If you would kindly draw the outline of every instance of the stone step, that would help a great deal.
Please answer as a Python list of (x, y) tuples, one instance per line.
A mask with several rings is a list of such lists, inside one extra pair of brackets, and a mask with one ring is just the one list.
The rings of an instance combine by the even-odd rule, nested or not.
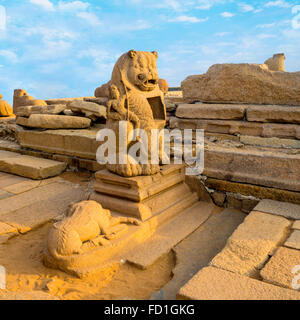
[(210, 145), (205, 150), (204, 156), (205, 158), (205, 167), (202, 174), (208, 177), (227, 181), (244, 183), (293, 191), (300, 191), (300, 154), (294, 155), (268, 149), (242, 148), (229, 148)]
[(101, 143), (96, 141), (97, 129), (91, 130), (80, 129), (78, 130), (48, 130), (41, 132), (40, 131), (28, 130), (21, 131), (18, 137), (18, 141), (23, 148), (29, 148), (54, 154), (57, 154), (80, 157), (79, 158), (96, 160), (96, 154), (97, 150)]
[(177, 296), (177, 299), (188, 300), (299, 300), (300, 296), (299, 292), (283, 288), (266, 283), (230, 272), (212, 267), (206, 267), (201, 270), (184, 286), (180, 290)]
[(179, 104), (176, 111), (176, 117), (180, 118), (195, 119), (214, 119), (235, 120), (240, 120), (244, 119), (244, 114), (246, 109), (245, 105), (221, 104), (210, 104), (200, 103), (198, 104)]
[(195, 205), (185, 210), (179, 215), (169, 221), (158, 228), (153, 236), (143, 244), (137, 247), (125, 257), (127, 261), (134, 264), (143, 269), (145, 269), (153, 264), (158, 258), (167, 253), (178, 243), (184, 239), (206, 221), (211, 215), (215, 207), (211, 204), (204, 202), (197, 202)]
[(66, 168), (66, 164), (62, 162), (39, 158), (23, 155), (17, 153), (6, 151), (0, 150), (0, 171), (38, 180), (56, 176), (62, 173)]
[(185, 168), (184, 165), (165, 165), (160, 172), (152, 176), (149, 176), (125, 178), (111, 173), (107, 170), (103, 170), (96, 173), (95, 176), (96, 181), (93, 188), (98, 192), (139, 202), (158, 193), (184, 181), (185, 174), (184, 172)]
[(257, 122), (251, 122), (236, 120), (219, 120), (195, 119), (191, 119), (171, 117), (170, 120), (170, 128), (172, 129), (176, 128), (181, 129), (194, 129), (192, 130), (200, 129), (204, 130), (209, 133), (214, 133), (235, 135), (240, 134), (240, 135), (255, 136), (268, 137), (289, 138), (300, 139), (300, 125), (294, 124), (267, 123)]

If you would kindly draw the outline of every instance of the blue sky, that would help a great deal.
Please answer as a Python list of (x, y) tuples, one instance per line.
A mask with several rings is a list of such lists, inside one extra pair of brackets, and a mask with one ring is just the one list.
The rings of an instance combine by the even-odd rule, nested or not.
[(189, 75), (204, 73), (214, 63), (243, 62), (262, 63), (274, 53), (286, 52), (286, 69), (291, 72), (300, 70), (300, 0), (247, 1), (227, 0), (86, 0), (79, 1), (39, 0), (0, 0), (0, 91), (8, 102), (12, 102), (13, 88), (23, 88), (36, 98), (52, 98), (83, 96), (92, 95), (96, 87), (109, 80), (114, 63), (121, 54), (131, 49), (150, 51), (156, 50), (159, 54), (158, 65), (160, 77), (167, 79), (170, 85), (176, 86)]

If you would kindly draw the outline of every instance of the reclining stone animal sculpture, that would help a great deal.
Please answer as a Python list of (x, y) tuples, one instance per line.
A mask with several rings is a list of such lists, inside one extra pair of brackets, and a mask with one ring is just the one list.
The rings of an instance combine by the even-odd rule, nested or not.
[(76, 204), (71, 205), (65, 217), (60, 221), (55, 223), (48, 234), (47, 243), (47, 250), (55, 259), (59, 256), (68, 256), (83, 253), (83, 248), (84, 244), (89, 242), (96, 246), (101, 245), (105, 245), (112, 239), (118, 238), (120, 236), (127, 230), (126, 226), (121, 226), (121, 224), (131, 223), (129, 224), (141, 225), (140, 221), (134, 218), (120, 217), (112, 217), (109, 210), (105, 210), (97, 201), (83, 201)]
[[(108, 116), (107, 127), (115, 131), (117, 137), (119, 137), (119, 121), (126, 120), (129, 124), (133, 124), (132, 129), (143, 129), (146, 133), (148, 137), (148, 150), (146, 150), (149, 157), (151, 153), (151, 129), (163, 129), (166, 122), (166, 111), (163, 92), (159, 89), (159, 78), (157, 68), (157, 61), (158, 56), (157, 52), (148, 52), (131, 50), (124, 54), (119, 58), (114, 67), (110, 83), (110, 99), (108, 102)], [(107, 169), (122, 176), (152, 175), (160, 171), (160, 167), (158, 164), (152, 164), (149, 160), (147, 164), (132, 163), (130, 155), (127, 159), (127, 164), (107, 164)], [(128, 147), (133, 145), (129, 143)], [(161, 149), (159, 154), (162, 155)], [(117, 155), (119, 151), (117, 147)], [(125, 139), (129, 137), (122, 137)], [(138, 136), (136, 140), (139, 141)]]

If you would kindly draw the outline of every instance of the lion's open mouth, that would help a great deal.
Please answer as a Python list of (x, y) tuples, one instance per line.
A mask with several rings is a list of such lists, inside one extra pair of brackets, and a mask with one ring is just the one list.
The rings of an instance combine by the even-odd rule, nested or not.
[(154, 89), (157, 85), (158, 84), (158, 80), (156, 79), (148, 79), (150, 80), (146, 80), (139, 83), (138, 86), (141, 90), (146, 91), (150, 91)]

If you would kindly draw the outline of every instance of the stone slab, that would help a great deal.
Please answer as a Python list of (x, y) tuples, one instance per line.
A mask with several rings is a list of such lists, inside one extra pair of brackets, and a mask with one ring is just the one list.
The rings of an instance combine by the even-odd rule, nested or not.
[(0, 170), (5, 172), (14, 174), (33, 179), (44, 179), (50, 177), (56, 176), (62, 173), (66, 168), (66, 164), (62, 162), (39, 158), (13, 153), (9, 156), (7, 151), (0, 151)]
[(272, 214), (282, 216), (287, 218), (296, 220), (300, 220), (300, 205), (299, 205), (277, 201), (267, 199), (263, 199), (253, 210), (258, 211)]
[(19, 292), (21, 293), (10, 292), (7, 290), (1, 290), (0, 293), (0, 300), (5, 301), (3, 300), (18, 301), (38, 301), (55, 300), (59, 300), (59, 299), (45, 292), (41, 291)]
[(248, 106), (246, 114), (247, 121), (256, 122), (268, 122), (277, 123), (275, 122), (284, 123), (293, 123), (300, 124), (300, 107), (288, 106), (265, 105), (263, 106)]
[(180, 290), (176, 298), (186, 300), (300, 300), (300, 293), (287, 289), (282, 288), (253, 279), (226, 271), (212, 267), (206, 267), (199, 271), (199, 273), (195, 276), (184, 286)]
[(94, 187), (95, 191), (139, 202), (171, 187), (184, 181), (185, 169), (184, 165), (167, 165), (162, 167), (161, 172), (151, 176), (144, 176), (125, 178), (112, 173), (107, 170), (103, 170), (96, 173), (95, 176), (96, 181)]
[(214, 146), (208, 146), (205, 150), (205, 167), (202, 174), (207, 177), (234, 182), (238, 182), (251, 184), (293, 191), (300, 191), (300, 155), (292, 155), (279, 152), (275, 152), (270, 150), (262, 150), (247, 148), (229, 148)]
[(11, 199), (10, 202), (11, 206), (7, 200), (8, 199), (0, 200), (0, 221), (1, 221), (17, 228), (20, 233), (25, 233), (38, 227), (52, 220), (61, 214), (63, 214), (71, 202), (78, 202), (86, 199), (86, 190), (83, 188), (78, 186), (65, 183), (55, 183), (37, 188), (18, 195), (14, 196), (13, 201)]
[(96, 160), (96, 153), (98, 148), (102, 143), (96, 141), (97, 130), (82, 130), (47, 130), (43, 132), (27, 130), (22, 131), (18, 136), (18, 141), (23, 148), (29, 148), (46, 152), (53, 154), (57, 154), (80, 157), (79, 158)]
[(83, 117), (60, 115), (36, 114), (32, 114), (29, 118), (19, 117), (17, 118), (16, 123), (19, 125), (27, 127), (47, 129), (80, 129), (89, 128), (91, 125), (91, 120)]
[(210, 217), (214, 209), (214, 205), (203, 202), (199, 202), (190, 208), (187, 209), (177, 216), (157, 229), (155, 234), (151, 238), (141, 245), (135, 248), (133, 252), (129, 253), (126, 257), (127, 261), (134, 264), (140, 268), (145, 269), (153, 264), (158, 258), (167, 253), (178, 243), (194, 231)]
[(81, 97), (67, 98), (51, 99), (45, 100), (48, 105), (59, 104), (67, 104), (69, 102), (74, 101), (78, 101), (76, 100), (82, 101), (87, 98), (93, 98), (93, 96), (89, 97)]
[(1, 222), (0, 223), (0, 235), (2, 235), (10, 233), (17, 233), (17, 229), (14, 227), (8, 224)]
[(251, 212), (246, 218), (243, 223), (239, 226), (228, 240), (226, 246), (211, 262), (212, 266), (236, 273), (253, 277), (257, 277), (259, 268), (261, 269), (269, 257), (269, 255), (272, 255), (278, 246), (286, 240), (288, 229), (292, 223), (285, 218), (259, 212)]
[(292, 227), (293, 229), (300, 230), (300, 220), (296, 220), (298, 221), (295, 221)]
[(176, 295), (180, 288), (195, 275), (197, 274), (199, 270), (208, 265), (212, 258), (222, 250), (225, 245), (228, 238), (234, 231), (240, 223), (242, 223), (246, 215), (240, 211), (228, 208), (224, 210), (217, 208), (210, 218), (191, 234), (172, 249), (176, 257), (176, 266), (172, 271), (173, 277), (162, 289), (164, 300), (172, 300), (176, 299)]
[(283, 139), (274, 137), (272, 138), (266, 138), (250, 136), (240, 136), (240, 142), (247, 145), (261, 146), (264, 147), (281, 148), (285, 148), (300, 149), (300, 142), (299, 140), (291, 139)]
[[(261, 271), (260, 273), (264, 281), (283, 287), (293, 289), (293, 279), (299, 274), (300, 268), (295, 268), (295, 267), (300, 265), (300, 251), (284, 247), (280, 247), (275, 254)], [(294, 267), (296, 270), (293, 273)], [(299, 280), (297, 284), (300, 284)]]
[(95, 120), (100, 117), (106, 119), (107, 115), (107, 108), (104, 106), (96, 103), (84, 101), (78, 101), (80, 100), (76, 101), (73, 101), (67, 104), (67, 107), (73, 112), (79, 112), (85, 114), (86, 117), (90, 117), (94, 120)]
[(279, 201), (295, 203), (296, 204), (300, 204), (300, 192), (295, 192), (276, 188), (264, 187), (246, 183), (239, 183), (216, 179), (210, 178), (205, 179), (205, 185), (207, 188), (216, 190), (224, 192), (237, 193), (241, 194), (241, 195), (254, 197), (258, 199), (270, 199)]
[(300, 250), (300, 231), (298, 230), (294, 230), (290, 236), (286, 241), (284, 244), (287, 248), (288, 247)]
[(206, 119), (241, 120), (244, 118), (244, 114), (246, 109), (245, 105), (221, 104), (207, 104), (204, 103), (200, 104), (179, 104), (176, 111), (176, 117), (180, 118), (193, 119)]
[(292, 124), (266, 123), (248, 122), (235, 120), (216, 120), (194, 119), (183, 119), (172, 117), (170, 119), (169, 125), (171, 129), (177, 128), (180, 129), (194, 129), (192, 130), (200, 129), (204, 130), (209, 133), (214, 133), (236, 135), (238, 134), (243, 135), (255, 136), (268, 137), (289, 138), (293, 138), (300, 139), (300, 125)]
[(16, 114), (17, 116), (24, 117), (28, 117), (32, 114), (51, 114), (56, 115), (61, 113), (66, 109), (66, 105), (62, 104), (55, 104), (57, 105), (39, 106), (22, 106), (17, 109)]

